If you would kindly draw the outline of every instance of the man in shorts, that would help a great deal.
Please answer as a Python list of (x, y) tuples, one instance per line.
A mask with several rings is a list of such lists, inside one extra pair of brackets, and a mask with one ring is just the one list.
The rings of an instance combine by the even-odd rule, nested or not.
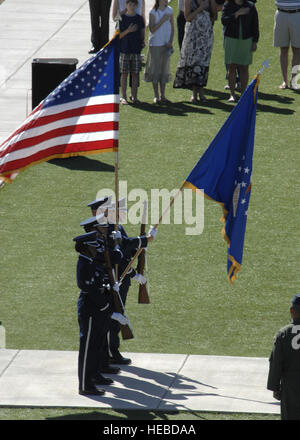
[(119, 25), (120, 33), (120, 55), (121, 93), (120, 104), (128, 104), (126, 94), (127, 90), (128, 74), (130, 73), (132, 78), (131, 93), (130, 98), (133, 103), (138, 103), (137, 94), (139, 79), (139, 73), (142, 67), (141, 62), (141, 51), (145, 44), (145, 24), (143, 18), (135, 12), (138, 5), (138, 0), (126, 0), (126, 13), (123, 14)]
[[(283, 83), (278, 87), (281, 89), (291, 88), (292, 89), (300, 89), (300, 84), (297, 84), (298, 72), (300, 68), (300, 0), (275, 0), (277, 10), (275, 14), (274, 33), (274, 47), (280, 47), (280, 62), (283, 79)], [(290, 84), (288, 80), (288, 55), (290, 45), (292, 48), (292, 71)]]

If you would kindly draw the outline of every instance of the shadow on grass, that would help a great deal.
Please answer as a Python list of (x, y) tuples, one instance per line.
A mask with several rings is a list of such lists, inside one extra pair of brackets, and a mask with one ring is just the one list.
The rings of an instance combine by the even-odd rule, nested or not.
[(174, 102), (166, 103), (155, 104), (153, 103), (141, 102), (135, 105), (136, 108), (143, 111), (155, 114), (167, 114), (170, 116), (186, 116), (190, 113), (209, 114), (213, 114), (202, 105), (194, 104), (183, 102), (176, 102), (172, 101)]
[(48, 161), (48, 163), (58, 166), (66, 168), (72, 170), (91, 171), (114, 172), (114, 166), (105, 163), (98, 160), (83, 156), (77, 156), (64, 159), (53, 159)]
[[(216, 91), (218, 90), (205, 89), (205, 95), (210, 98), (204, 103), (193, 104), (188, 101), (155, 104), (153, 103), (142, 102), (135, 106), (140, 110), (156, 114), (167, 114), (170, 116), (186, 116), (191, 113), (206, 114), (214, 115), (214, 109), (230, 113), (235, 106), (235, 104), (228, 103), (229, 92)], [(257, 107), (257, 110), (261, 112), (272, 113), (286, 115), (292, 115), (295, 111), (293, 109), (266, 104), (267, 101), (275, 101), (279, 104), (291, 104), (295, 101), (293, 97), (283, 96), (272, 94), (263, 93), (259, 92)]]

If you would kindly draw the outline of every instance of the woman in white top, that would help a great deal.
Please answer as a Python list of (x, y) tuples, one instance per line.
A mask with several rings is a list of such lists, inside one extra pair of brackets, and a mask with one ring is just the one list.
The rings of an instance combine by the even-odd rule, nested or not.
[[(165, 91), (166, 83), (171, 81), (170, 64), (170, 56), (173, 50), (174, 26), (173, 9), (168, 4), (168, 0), (155, 0), (155, 4), (149, 15), (149, 28), (150, 32), (149, 37), (149, 46), (144, 76), (144, 80), (147, 82), (152, 82), (154, 91), (154, 103), (164, 102), (165, 103), (169, 102), (165, 96)], [(159, 94), (159, 85), (160, 87), (160, 97)]]

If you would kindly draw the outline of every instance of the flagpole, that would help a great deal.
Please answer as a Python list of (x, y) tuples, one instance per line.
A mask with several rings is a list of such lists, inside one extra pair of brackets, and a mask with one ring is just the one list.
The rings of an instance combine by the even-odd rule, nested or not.
[[(115, 199), (116, 197), (115, 204), (115, 231), (118, 231), (119, 227), (119, 183), (118, 172), (119, 162), (118, 155), (118, 151), (116, 151), (115, 154), (115, 166), (114, 164), (115, 172)], [(115, 270), (116, 280), (118, 280), (118, 264), (115, 264)]]
[[(159, 219), (157, 224), (153, 227), (153, 229), (157, 229), (158, 228), (167, 212), (170, 210), (174, 203), (177, 198), (185, 186), (185, 181), (184, 181), (173, 198), (171, 199), (170, 203), (167, 208), (165, 208)], [(119, 282), (119, 285), (121, 285), (123, 280), (135, 261), (143, 250), (143, 248), (139, 248), (131, 260), (126, 267), (121, 275)]]
[(115, 154), (115, 166), (114, 164), (115, 172), (115, 189), (116, 205), (115, 203), (116, 211), (116, 215), (115, 230), (118, 230), (119, 218), (119, 188), (118, 169), (119, 165), (118, 160), (118, 151), (116, 151)]
[(154, 229), (158, 229), (157, 228), (161, 223), (165, 215), (171, 208), (177, 198), (183, 189), (185, 185), (185, 182), (183, 182), (183, 183), (175, 195), (171, 200), (169, 206), (164, 210), (159, 219), (157, 224), (154, 227)]

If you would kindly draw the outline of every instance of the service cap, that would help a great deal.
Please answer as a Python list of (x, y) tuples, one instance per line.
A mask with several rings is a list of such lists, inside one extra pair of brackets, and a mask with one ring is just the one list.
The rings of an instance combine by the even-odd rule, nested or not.
[(111, 200), (111, 196), (106, 196), (106, 197), (99, 199), (97, 199), (91, 202), (86, 206), (90, 207), (92, 210), (96, 210), (101, 206), (106, 203), (108, 203), (109, 204)]
[(297, 306), (297, 308), (300, 308), (300, 294), (296, 294), (293, 299), (292, 302), (292, 306)]
[(108, 226), (106, 218), (104, 214), (102, 212), (102, 214), (90, 217), (90, 218), (83, 220), (80, 224), (80, 226), (84, 227), (85, 231), (88, 232), (92, 231), (96, 226), (99, 226), (104, 227)]
[(97, 232), (95, 231), (90, 231), (92, 232), (85, 233), (73, 238), (73, 242), (74, 241), (78, 243), (89, 244), (96, 244), (97, 242)]

